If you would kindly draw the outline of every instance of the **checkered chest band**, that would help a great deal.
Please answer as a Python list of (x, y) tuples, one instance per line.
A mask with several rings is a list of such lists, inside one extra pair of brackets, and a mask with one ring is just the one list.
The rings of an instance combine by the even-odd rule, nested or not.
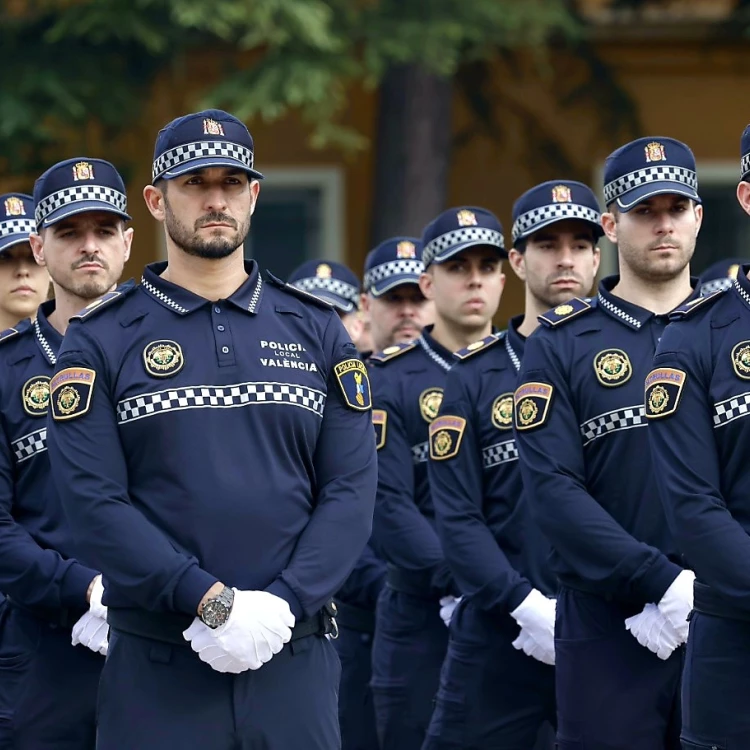
[(16, 463), (21, 463), (47, 450), (47, 429), (44, 427), (20, 438), (13, 440), (11, 444), (15, 457)]
[(439, 257), (447, 251), (466, 244), (484, 244), (504, 249), (504, 238), (501, 232), (491, 229), (473, 226), (460, 228), (444, 234), (430, 241), (425, 247), (423, 253), (423, 263), (428, 266), (434, 259)]
[(11, 219), (0, 222), (0, 238), (16, 235), (28, 235), (36, 230), (34, 219), (28, 218), (24, 218), (22, 219)]
[(241, 162), (249, 169), (253, 169), (254, 159), (253, 153), (248, 147), (235, 143), (223, 141), (199, 141), (177, 146), (163, 153), (153, 162), (152, 171), (152, 181), (155, 181), (165, 173), (183, 164), (194, 160), (214, 157), (231, 159)]
[(624, 194), (640, 186), (653, 182), (671, 182), (680, 183), (694, 190), (698, 188), (697, 176), (694, 170), (676, 166), (653, 166), (641, 169), (622, 176), (606, 184), (604, 188), (604, 196), (605, 204), (608, 205)]
[(483, 467), (486, 469), (518, 460), (518, 453), (515, 441), (514, 439), (506, 441), (485, 447), (482, 451)]
[(420, 260), (410, 259), (400, 259), (380, 264), (367, 271), (364, 276), (364, 288), (368, 290), (380, 282), (394, 276), (413, 276), (418, 277), (424, 270), (424, 265)]
[(73, 187), (65, 188), (50, 195), (40, 201), (36, 207), (35, 212), (36, 225), (39, 225), (53, 212), (68, 205), (85, 201), (95, 201), (108, 204), (121, 213), (126, 213), (127, 201), (125, 194), (115, 189), (99, 185), (82, 185)]
[(292, 285), (302, 290), (313, 294), (317, 291), (323, 290), (349, 301), (358, 306), (359, 304), (359, 292), (357, 288), (350, 284), (336, 279), (328, 278), (308, 277), (292, 282)]
[(512, 237), (513, 243), (520, 237), (533, 233), (539, 225), (546, 226), (551, 223), (566, 219), (578, 219), (599, 225), (601, 217), (599, 212), (586, 206), (572, 203), (556, 203), (536, 208), (519, 216), (514, 223), (512, 229)]

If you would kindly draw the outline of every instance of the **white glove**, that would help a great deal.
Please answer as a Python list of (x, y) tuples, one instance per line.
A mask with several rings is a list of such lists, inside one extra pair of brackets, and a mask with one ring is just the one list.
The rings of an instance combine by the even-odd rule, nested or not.
[(525, 654), (543, 663), (550, 665), (554, 665), (555, 661), (554, 647), (551, 652), (539, 645), (533, 638), (528, 631), (522, 628), (518, 637), (512, 643), (513, 647), (518, 650), (522, 650)]
[(457, 605), (461, 600), (461, 596), (457, 598), (449, 595), (440, 598), (439, 602), (440, 606), (440, 616), (446, 627), (449, 627), (454, 611)]
[(107, 607), (102, 604), (102, 598), (104, 591), (101, 575), (97, 575), (94, 579), (89, 602), (89, 611), (94, 615), (106, 621), (107, 613)]
[[(264, 591), (240, 591), (234, 588), (235, 596), (232, 610), (226, 623), (217, 629), (206, 628), (214, 643), (246, 669), (257, 669), (282, 650), (283, 646), (291, 639), (291, 629), (295, 623), (295, 618), (291, 611), (287, 602), (281, 598)], [(194, 632), (192, 626), (182, 633), (200, 657), (205, 652), (206, 642), (204, 638), (195, 639), (202, 631)], [(208, 656), (214, 656), (214, 652), (210, 652)]]
[[(523, 632), (532, 639), (537, 648), (522, 645), (516, 646), (520, 638), (515, 640), (513, 645), (539, 661), (549, 664), (554, 664), (554, 630), (556, 611), (556, 600), (545, 596), (539, 590), (533, 589), (524, 600), (511, 614), (521, 627)], [(526, 643), (526, 637), (520, 640), (522, 644)]]
[(648, 603), (644, 608), (642, 612), (625, 620), (626, 629), (638, 640), (639, 644), (650, 650), (663, 660), (667, 660), (673, 652), (682, 642), (678, 633), (666, 617), (654, 603)]
[(212, 630), (205, 625), (197, 616), (191, 625), (182, 635), (190, 642), (193, 649), (198, 654), (200, 659), (209, 665), (213, 669), (218, 672), (238, 674), (249, 669), (246, 665), (225, 652), (216, 642)]
[(106, 656), (108, 648), (108, 623), (103, 619), (88, 611), (74, 624), (72, 631), (72, 646), (80, 645), (79, 644), (105, 656)]
[(667, 590), (658, 605), (659, 610), (666, 617), (677, 632), (680, 638), (680, 643), (684, 643), (688, 636), (689, 625), (687, 618), (693, 607), (693, 587), (696, 575), (690, 570), (683, 570), (676, 578)]

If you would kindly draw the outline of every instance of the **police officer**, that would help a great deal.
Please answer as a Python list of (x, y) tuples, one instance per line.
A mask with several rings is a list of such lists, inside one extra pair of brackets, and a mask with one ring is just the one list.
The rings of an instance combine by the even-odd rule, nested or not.
[(687, 615), (692, 605), (692, 573), (684, 569), (659, 503), (654, 502), (657, 490), (645, 432), (642, 385), (667, 322), (667, 314), (694, 293), (688, 269), (702, 218), (693, 153), (674, 138), (640, 138), (616, 150), (606, 159), (604, 196), (609, 211), (601, 217), (607, 238), (618, 244), (620, 275), (603, 280), (594, 299), (575, 298), (540, 316), (541, 327), (527, 342), (515, 401), (515, 431), (525, 491), (535, 519), (553, 546), (552, 564), (561, 584), (557, 602), (555, 644), (558, 741), (565, 750), (588, 747), (651, 750), (678, 747), (678, 694)]
[(346, 578), (369, 537), (376, 482), (376, 463), (367, 372), (333, 308), (271, 277), (262, 279), (255, 261), (243, 262), (243, 248), (262, 178), (253, 165), (253, 141), (243, 122), (218, 109), (178, 117), (158, 133), (151, 184), (143, 192), (151, 214), (165, 225), (168, 262), (148, 266), (138, 287), (106, 297), (71, 322), (51, 385), (50, 457), (79, 546), (104, 573), (111, 636), (99, 690), (98, 743), (108, 750), (184, 747), (220, 750), (242, 747), (331, 749), (340, 746), (336, 702), (340, 664), (326, 637), (334, 628), (327, 603)]
[(447, 375), (440, 416), (430, 424), (430, 458), (428, 470), (439, 538), (465, 602), (455, 611), (437, 699), (424, 750), (468, 750), (488, 747), (511, 750), (532, 748), (540, 730), (545, 736), (539, 747), (551, 747), (550, 725), (555, 725), (553, 638), (556, 584), (548, 568), (549, 544), (530, 519), (523, 492), (512, 428), (514, 391), (527, 337), (539, 326), (537, 317), (550, 307), (591, 291), (600, 256), (597, 241), (602, 234), (598, 202), (590, 189), (578, 182), (556, 181), (541, 184), (524, 193), (513, 206), (513, 245), (509, 261), (525, 285), (525, 313), (509, 320), (508, 330), (474, 343), (456, 354), (459, 361)]
[(699, 277), (699, 292), (701, 296), (707, 296), (717, 291), (731, 287), (738, 274), (740, 267), (749, 262), (747, 258), (725, 258), (709, 266)]
[(0, 196), (0, 330), (11, 328), (23, 319), (32, 317), (36, 312), (38, 307), (47, 297), (49, 285), (49, 276), (46, 270), (35, 263), (29, 241), (29, 235), (34, 229), (32, 197), (21, 193), (7, 193)]
[[(648, 429), (662, 500), (678, 545), (696, 571), (694, 611), (690, 620), (682, 697), (683, 749), (750, 747), (750, 721), (746, 708), (750, 694), (750, 655), (750, 577), (745, 563), (750, 547), (747, 507), (750, 496), (750, 471), (745, 451), (749, 434), (747, 381), (750, 377), (750, 294), (749, 265), (741, 267), (730, 287), (675, 311), (658, 347), (652, 371), (646, 379), (645, 401)], [(742, 169), (737, 194), (743, 209), (750, 214), (750, 125), (741, 136)]]
[(500, 261), (506, 256), (502, 228), (496, 217), (482, 208), (464, 207), (444, 211), (424, 229), (422, 259), (425, 269), (419, 280), (423, 295), (435, 304), (435, 325), (426, 327), (417, 341), (394, 345), (371, 357), (374, 395), (373, 420), (377, 434), (379, 474), (373, 537), (376, 547), (389, 564), (387, 583), (379, 599), (373, 655), (373, 691), (380, 744), (389, 750), (413, 750), (421, 747), (428, 726), (448, 637), (447, 625), (459, 591), (447, 565), (434, 525), (434, 510), (427, 477), (428, 431), (430, 423), (437, 417), (447, 373), (455, 360), (452, 353), (489, 334), (504, 282)]
[(94, 748), (97, 686), (107, 647), (106, 611), (101, 602), (102, 584), (96, 568), (76, 556), (73, 536), (63, 511), (50, 470), (46, 448), (46, 422), (50, 393), (49, 384), (70, 316), (113, 288), (128, 257), (133, 230), (127, 229), (126, 196), (122, 178), (109, 162), (82, 157), (57, 163), (36, 181), (33, 200), (23, 195), (23, 215), (36, 219), (22, 230), (20, 242), (31, 244), (41, 268), (50, 270), (56, 298), (42, 305), (33, 323), (27, 320), (0, 335), (3, 366), (0, 376), (0, 548), (0, 588), (8, 596), (0, 612), (0, 747), (34, 750)]

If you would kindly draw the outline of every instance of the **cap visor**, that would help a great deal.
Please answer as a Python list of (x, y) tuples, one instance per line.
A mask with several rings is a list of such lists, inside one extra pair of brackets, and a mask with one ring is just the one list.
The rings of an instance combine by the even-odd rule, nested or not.
[(378, 297), (398, 287), (408, 285), (418, 286), (419, 275), (409, 275), (392, 275), (372, 285), (368, 291), (373, 297)]
[(701, 199), (695, 190), (687, 186), (684, 183), (664, 181), (666, 182), (652, 182), (639, 186), (617, 198), (616, 202), (620, 211), (627, 212), (643, 201), (654, 196), (664, 194), (673, 194), (686, 197), (700, 203)]
[(212, 167), (226, 167), (239, 169), (247, 173), (252, 177), (259, 180), (263, 179), (263, 175), (258, 171), (250, 169), (241, 161), (225, 157), (208, 157), (206, 158), (194, 159), (175, 166), (175, 167), (159, 175), (156, 179), (162, 179), (169, 180), (185, 174)]
[(66, 205), (50, 213), (43, 221), (42, 226), (47, 227), (73, 215), (88, 212), (93, 212), (97, 211), (101, 212), (112, 213), (127, 221), (132, 220), (129, 215), (113, 207), (112, 204), (99, 201), (81, 201)]
[(17, 235), (9, 235), (0, 239), (0, 253), (11, 248), (12, 247), (21, 244), (29, 242), (29, 236), (19, 234)]
[(495, 245), (493, 245), (483, 241), (476, 241), (474, 242), (463, 243), (454, 247), (438, 256), (433, 259), (432, 263), (439, 264), (443, 263), (464, 251), (474, 247), (481, 247), (485, 246), (492, 249), (497, 253), (499, 257), (503, 259), (508, 257), (507, 251)]

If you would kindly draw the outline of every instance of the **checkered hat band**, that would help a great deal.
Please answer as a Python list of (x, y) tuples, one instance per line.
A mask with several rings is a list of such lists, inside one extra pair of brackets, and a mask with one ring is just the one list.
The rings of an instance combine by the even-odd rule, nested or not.
[(62, 189), (41, 200), (35, 208), (35, 218), (37, 225), (41, 224), (50, 214), (67, 205), (85, 201), (95, 201), (108, 204), (121, 213), (126, 213), (127, 199), (124, 193), (109, 187), (98, 185), (82, 185)]
[(22, 219), (11, 219), (0, 222), (0, 238), (15, 235), (27, 235), (35, 231), (36, 226), (34, 220), (30, 218), (26, 218)]
[(587, 206), (571, 203), (555, 203), (536, 208), (519, 216), (513, 224), (512, 233), (513, 243), (519, 238), (534, 232), (536, 227), (540, 225), (547, 225), (552, 222), (567, 219), (579, 219), (599, 225), (601, 217), (599, 212)]
[(420, 260), (410, 259), (398, 259), (400, 260), (391, 261), (375, 266), (365, 273), (364, 278), (364, 287), (367, 291), (376, 284), (393, 276), (413, 276), (418, 277), (424, 270), (424, 265)]
[(357, 288), (350, 284), (336, 279), (328, 278), (310, 277), (296, 280), (291, 285), (302, 290), (313, 294), (317, 291), (323, 290), (342, 298), (350, 301), (357, 305), (359, 304), (359, 292)]
[(235, 143), (223, 141), (204, 141), (190, 143), (178, 146), (163, 153), (153, 162), (152, 171), (152, 181), (156, 180), (165, 173), (187, 162), (205, 158), (218, 157), (236, 160), (243, 164), (249, 169), (253, 169), (254, 158), (253, 153), (248, 147)]
[(605, 185), (604, 190), (604, 203), (608, 205), (627, 192), (650, 182), (672, 182), (681, 183), (690, 188), (697, 190), (698, 184), (696, 172), (690, 169), (669, 165), (648, 167), (635, 171), (620, 177)]
[(47, 442), (46, 444), (47, 430), (45, 427), (15, 440), (11, 444), (17, 464), (23, 462), (47, 450)]
[(501, 232), (491, 229), (473, 226), (456, 229), (442, 235), (430, 241), (423, 250), (423, 263), (428, 266), (435, 258), (456, 247), (467, 244), (485, 244), (504, 249), (504, 238)]
[(603, 414), (585, 422), (579, 427), (585, 446), (600, 437), (619, 431), (643, 427), (647, 425), (644, 406), (638, 404)]
[(515, 440), (511, 440), (486, 447), (482, 450), (483, 466), (486, 469), (499, 465), (511, 462), (518, 460), (518, 453)]
[(750, 153), (749, 153), (742, 156), (741, 163), (741, 175), (744, 175), (750, 171)]
[(706, 296), (715, 292), (727, 289), (733, 285), (733, 281), (730, 277), (711, 280), (701, 285), (700, 290), (700, 296)]

